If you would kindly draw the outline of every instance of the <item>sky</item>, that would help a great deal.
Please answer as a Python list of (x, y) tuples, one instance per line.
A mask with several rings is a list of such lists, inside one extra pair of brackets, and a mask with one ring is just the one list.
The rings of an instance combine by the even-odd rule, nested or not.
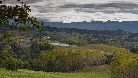
[[(32, 12), (29, 14), (32, 16), (34, 16), (41, 19), (44, 19), (50, 22), (62, 22), (66, 23), (75, 22), (79, 22), (88, 21), (86, 22), (95, 21), (109, 21), (107, 20), (115, 21), (138, 21), (138, 0), (21, 0), (31, 6)], [(15, 0), (7, 0), (7, 2), (5, 3), (14, 4), (18, 2), (12, 2)]]

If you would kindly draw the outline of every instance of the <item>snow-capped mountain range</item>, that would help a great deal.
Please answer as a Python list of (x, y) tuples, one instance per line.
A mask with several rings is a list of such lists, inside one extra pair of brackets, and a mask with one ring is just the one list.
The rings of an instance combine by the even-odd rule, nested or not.
[[(66, 23), (75, 22), (79, 22), (88, 21), (86, 22), (95, 21), (109, 21), (107, 20), (114, 21), (138, 21), (138, 0), (20, 0), (26, 3), (31, 6), (32, 10), (32, 12), (30, 14), (33, 16), (35, 16), (42, 19), (45, 19), (50, 22), (62, 22)], [(8, 0), (4, 3), (13, 4), (13, 5), (18, 3), (16, 2), (12, 2), (16, 0)]]

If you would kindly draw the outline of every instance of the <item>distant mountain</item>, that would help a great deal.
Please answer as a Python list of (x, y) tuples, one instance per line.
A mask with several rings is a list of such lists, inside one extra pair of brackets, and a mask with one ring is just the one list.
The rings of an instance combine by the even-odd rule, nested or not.
[(112, 30), (119, 29), (131, 32), (137, 32), (138, 34), (138, 21), (132, 21), (118, 22), (113, 21), (115, 22), (107, 21), (109, 22), (102, 22), (98, 21), (96, 22), (77, 22), (69, 23), (55, 22), (46, 22), (45, 25), (48, 26), (60, 28), (74, 28), (81, 29), (96, 30)]

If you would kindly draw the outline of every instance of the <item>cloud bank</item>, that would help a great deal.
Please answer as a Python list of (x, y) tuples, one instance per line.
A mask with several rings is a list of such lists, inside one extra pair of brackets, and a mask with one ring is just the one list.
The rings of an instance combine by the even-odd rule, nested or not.
[[(45, 19), (51, 22), (79, 22), (88, 21), (86, 22), (95, 21), (109, 21), (107, 20), (116, 21), (138, 21), (138, 0), (21, 0), (31, 6), (32, 10), (31, 15), (34, 16), (39, 17), (37, 18)], [(13, 2), (13, 0), (9, 0), (5, 3), (17, 4), (17, 1)]]

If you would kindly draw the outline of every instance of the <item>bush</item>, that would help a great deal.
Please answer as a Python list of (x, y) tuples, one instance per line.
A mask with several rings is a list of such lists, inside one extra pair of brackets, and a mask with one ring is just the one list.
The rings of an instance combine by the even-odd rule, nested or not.
[(19, 63), (17, 59), (10, 57), (11, 58), (7, 58), (5, 61), (5, 67), (7, 70), (11, 70), (14, 71), (18, 70), (19, 66)]
[(116, 61), (112, 62), (112, 66), (111, 64), (112, 68), (111, 70), (112, 72), (112, 78), (138, 78), (138, 69), (137, 71), (138, 67), (138, 56), (129, 52), (125, 50), (120, 49), (120, 53), (119, 51), (115, 56), (115, 59), (114, 60)]
[(31, 45), (32, 52), (31, 50), (32, 54), (31, 52), (33, 58), (36, 58), (40, 53), (40, 51), (45, 50), (45, 51), (48, 50), (52, 50), (54, 47), (50, 44), (49, 43), (47, 40), (41, 40), (37, 39), (39, 40), (34, 40), (32, 46)]
[(85, 70), (89, 70), (89, 68), (92, 68), (90, 67), (101, 65), (106, 63), (106, 57), (104, 53), (102, 52), (97, 51), (93, 50), (82, 50), (70, 48), (66, 48), (62, 49), (63, 48), (60, 48), (56, 49), (52, 50), (54, 51), (48, 52), (45, 51), (41, 52), (41, 53), (38, 59), (39, 60), (39, 64), (43, 64), (42, 63), (46, 65), (46, 68), (45, 67), (40, 69), (46, 69), (42, 71), (58, 72), (67, 72), (76, 71)]
[(46, 62), (42, 62), (38, 59), (30, 59), (29, 61), (24, 63), (24, 68), (31, 69), (29, 70), (41, 71), (45, 71), (47, 67), (47, 66)]

